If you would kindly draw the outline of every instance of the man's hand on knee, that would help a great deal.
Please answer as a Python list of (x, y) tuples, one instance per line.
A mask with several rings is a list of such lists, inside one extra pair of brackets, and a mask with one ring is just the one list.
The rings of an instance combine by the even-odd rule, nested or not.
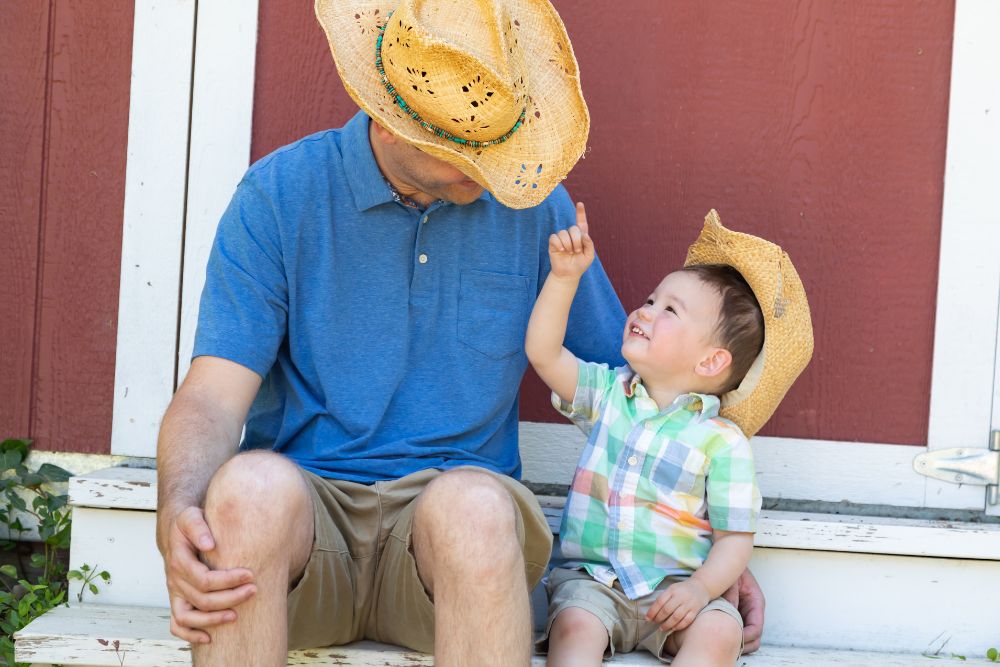
[(214, 539), (200, 507), (189, 507), (175, 516), (169, 528), (167, 544), (163, 554), (171, 609), (171, 633), (191, 643), (209, 643), (212, 639), (207, 629), (220, 624), (235, 621), (237, 616), (235, 608), (256, 593), (252, 572), (244, 567), (224, 570), (211, 570), (199, 557), (199, 553), (207, 553), (215, 549)]
[(737, 607), (744, 622), (744, 645), (743, 654), (753, 653), (760, 648), (764, 619), (764, 612), (765, 602), (763, 593), (751, 572), (747, 568), (733, 586), (723, 594), (724, 598)]

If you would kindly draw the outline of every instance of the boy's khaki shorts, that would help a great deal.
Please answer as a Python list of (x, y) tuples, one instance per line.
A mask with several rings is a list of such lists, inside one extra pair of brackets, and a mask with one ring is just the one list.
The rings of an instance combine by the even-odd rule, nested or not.
[[(607, 630), (609, 638), (609, 644), (604, 657), (609, 659), (617, 652), (630, 652), (638, 648), (645, 649), (664, 662), (670, 663), (673, 657), (665, 652), (665, 643), (670, 633), (660, 630), (657, 625), (646, 620), (645, 615), (664, 589), (687, 578), (686, 576), (666, 577), (651, 594), (635, 600), (629, 600), (617, 580), (611, 588), (596, 581), (585, 571), (555, 568), (550, 572), (547, 585), (550, 600), (547, 624), (544, 633), (536, 642), (536, 650), (541, 653), (547, 652), (549, 636), (553, 622), (559, 613), (570, 607), (577, 607), (590, 612), (599, 618)], [(698, 615), (714, 610), (723, 612), (734, 618), (742, 631), (743, 621), (737, 609), (723, 598), (716, 598), (708, 603)], [(744, 647), (741, 640), (740, 654)]]
[[(289, 649), (321, 647), (368, 639), (399, 645), (425, 652), (434, 651), (434, 608), (418, 576), (411, 538), (414, 505), (419, 494), (441, 471), (430, 468), (398, 479), (368, 485), (327, 479), (302, 471), (311, 489), (315, 524), (314, 546), (303, 575), (288, 594)], [(491, 475), (507, 489), (517, 506), (517, 535), (523, 547), (528, 592), (538, 583), (545, 571), (551, 550), (552, 534), (535, 496), (525, 487), (509, 477), (478, 468), (464, 468)]]

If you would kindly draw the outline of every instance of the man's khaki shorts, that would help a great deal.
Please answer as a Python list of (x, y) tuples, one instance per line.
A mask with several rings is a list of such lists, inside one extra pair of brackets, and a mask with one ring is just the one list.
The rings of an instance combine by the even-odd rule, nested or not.
[[(341, 645), (364, 638), (399, 645), (425, 652), (434, 651), (434, 607), (418, 576), (411, 535), (415, 502), (420, 493), (441, 471), (429, 468), (399, 479), (366, 485), (346, 481), (325, 479), (303, 470), (311, 490), (315, 522), (314, 546), (302, 576), (288, 595), (289, 649)], [(479, 468), (463, 468), (491, 475), (508, 490), (517, 507), (517, 534), (523, 549), (528, 592), (540, 581), (550, 557), (552, 534), (534, 494), (514, 479)]]
[[(567, 608), (578, 607), (590, 612), (599, 618), (607, 630), (609, 638), (609, 644), (604, 657), (609, 660), (616, 652), (630, 652), (638, 648), (645, 649), (664, 662), (670, 663), (673, 657), (665, 652), (665, 644), (670, 633), (660, 630), (657, 625), (646, 620), (645, 615), (664, 589), (688, 577), (666, 577), (652, 593), (636, 600), (629, 600), (617, 580), (611, 588), (596, 581), (586, 571), (561, 569), (551, 570), (547, 583), (550, 601), (548, 619), (544, 633), (536, 642), (536, 651), (543, 653), (547, 652), (549, 635), (556, 616)], [(698, 615), (715, 610), (723, 612), (734, 618), (742, 631), (743, 621), (737, 609), (723, 598), (716, 598), (708, 603)]]

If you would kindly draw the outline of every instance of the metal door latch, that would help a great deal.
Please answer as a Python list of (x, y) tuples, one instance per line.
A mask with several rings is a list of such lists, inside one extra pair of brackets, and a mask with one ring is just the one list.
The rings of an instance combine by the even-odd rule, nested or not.
[(932, 451), (919, 454), (914, 458), (913, 466), (916, 473), (951, 483), (987, 486), (987, 504), (992, 505), (1000, 504), (1000, 494), (997, 489), (1000, 484), (1000, 430), (996, 430), (991, 433), (989, 449), (973, 448), (956, 448)]

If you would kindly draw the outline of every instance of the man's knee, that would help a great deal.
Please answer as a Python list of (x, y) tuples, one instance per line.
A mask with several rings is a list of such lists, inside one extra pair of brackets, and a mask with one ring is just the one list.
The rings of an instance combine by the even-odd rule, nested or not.
[(518, 539), (516, 506), (510, 494), (499, 481), (489, 474), (472, 470), (457, 470), (444, 473), (432, 481), (422, 493), (415, 511), (414, 529), (427, 537), (436, 558), (448, 558), (452, 555), (467, 562), (469, 556), (478, 551), (488, 551), (493, 558), (520, 558), (520, 545)]
[(291, 528), (306, 522), (312, 512), (308, 486), (301, 472), (295, 464), (283, 456), (268, 451), (249, 451), (237, 455), (222, 465), (211, 480), (206, 498), (205, 509), (209, 521), (217, 526), (241, 529), (252, 526), (269, 528), (269, 532), (278, 536), (286, 534), (282, 527)]

